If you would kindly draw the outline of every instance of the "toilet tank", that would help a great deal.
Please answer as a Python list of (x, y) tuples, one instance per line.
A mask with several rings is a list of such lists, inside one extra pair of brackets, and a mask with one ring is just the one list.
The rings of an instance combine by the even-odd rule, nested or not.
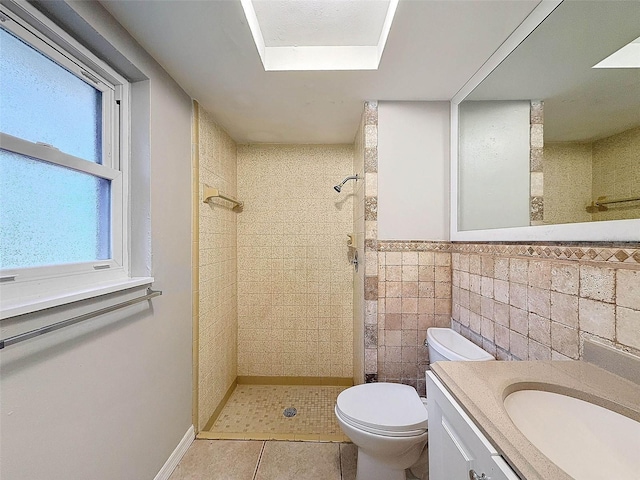
[(432, 327), (427, 330), (427, 341), (429, 353), (429, 359), (430, 363), (438, 361), (481, 361), (496, 360), (493, 356), (464, 337), (450, 328), (438, 328)]

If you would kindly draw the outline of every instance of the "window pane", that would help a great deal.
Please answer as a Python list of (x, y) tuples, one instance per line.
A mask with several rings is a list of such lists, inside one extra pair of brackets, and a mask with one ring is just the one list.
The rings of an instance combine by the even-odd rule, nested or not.
[(17, 268), (110, 259), (110, 181), (84, 173), (0, 149), (0, 268)]
[(1, 87), (0, 100), (0, 131), (33, 142), (43, 142), (51, 145), (66, 153), (97, 163), (102, 163), (102, 104), (102, 93), (4, 30), (0, 28), (0, 49), (2, 53), (2, 60), (0, 64), (0, 83)]

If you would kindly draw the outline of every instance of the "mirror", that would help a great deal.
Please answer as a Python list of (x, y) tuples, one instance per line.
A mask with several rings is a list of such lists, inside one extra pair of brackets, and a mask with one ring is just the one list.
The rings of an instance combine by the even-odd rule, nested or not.
[[(543, 238), (564, 239), (550, 232), (563, 232), (543, 226), (581, 223), (581, 228), (572, 227), (568, 240), (590, 240), (591, 222), (626, 220), (626, 232), (635, 232), (635, 237), (624, 234), (624, 240), (637, 240), (640, 235), (640, 222), (627, 220), (640, 218), (640, 1), (575, 1), (565, 0), (492, 71), (457, 103), (457, 148), (459, 162), (457, 168), (457, 232), (520, 227), (529, 227), (521, 231), (545, 232)], [(635, 40), (634, 68), (595, 68), (593, 67)]]

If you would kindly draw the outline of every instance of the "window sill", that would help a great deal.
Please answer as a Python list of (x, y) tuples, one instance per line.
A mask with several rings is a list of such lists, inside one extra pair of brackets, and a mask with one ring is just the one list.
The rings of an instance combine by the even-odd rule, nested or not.
[(133, 288), (153, 284), (154, 277), (136, 277), (123, 280), (113, 281), (91, 285), (90, 287), (66, 292), (59, 292), (53, 295), (40, 297), (36, 299), (22, 299), (18, 301), (2, 303), (0, 310), (0, 319), (4, 319), (35, 312), (75, 302), (92, 298)]

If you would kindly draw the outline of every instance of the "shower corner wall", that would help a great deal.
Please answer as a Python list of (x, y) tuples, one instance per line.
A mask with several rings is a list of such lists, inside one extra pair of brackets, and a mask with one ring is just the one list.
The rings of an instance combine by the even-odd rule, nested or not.
[(200, 286), (199, 261), (200, 257), (199, 246), (199, 218), (200, 212), (199, 199), (200, 189), (199, 166), (199, 124), (200, 108), (198, 102), (193, 99), (192, 108), (192, 138), (191, 153), (192, 173), (192, 233), (192, 256), (191, 260), (192, 270), (192, 421), (196, 434), (200, 431), (199, 418), (199, 328), (199, 294)]
[(203, 430), (222, 407), (234, 388), (237, 380), (237, 332), (238, 326), (237, 303), (237, 269), (236, 265), (237, 249), (237, 213), (223, 202), (202, 203), (202, 191), (205, 184), (218, 189), (229, 195), (237, 196), (237, 146), (233, 139), (215, 123), (211, 115), (194, 102), (193, 146), (194, 164), (193, 193), (194, 197), (193, 230), (193, 272), (195, 289), (193, 298), (194, 324), (193, 344), (194, 352), (194, 426), (197, 432)]

